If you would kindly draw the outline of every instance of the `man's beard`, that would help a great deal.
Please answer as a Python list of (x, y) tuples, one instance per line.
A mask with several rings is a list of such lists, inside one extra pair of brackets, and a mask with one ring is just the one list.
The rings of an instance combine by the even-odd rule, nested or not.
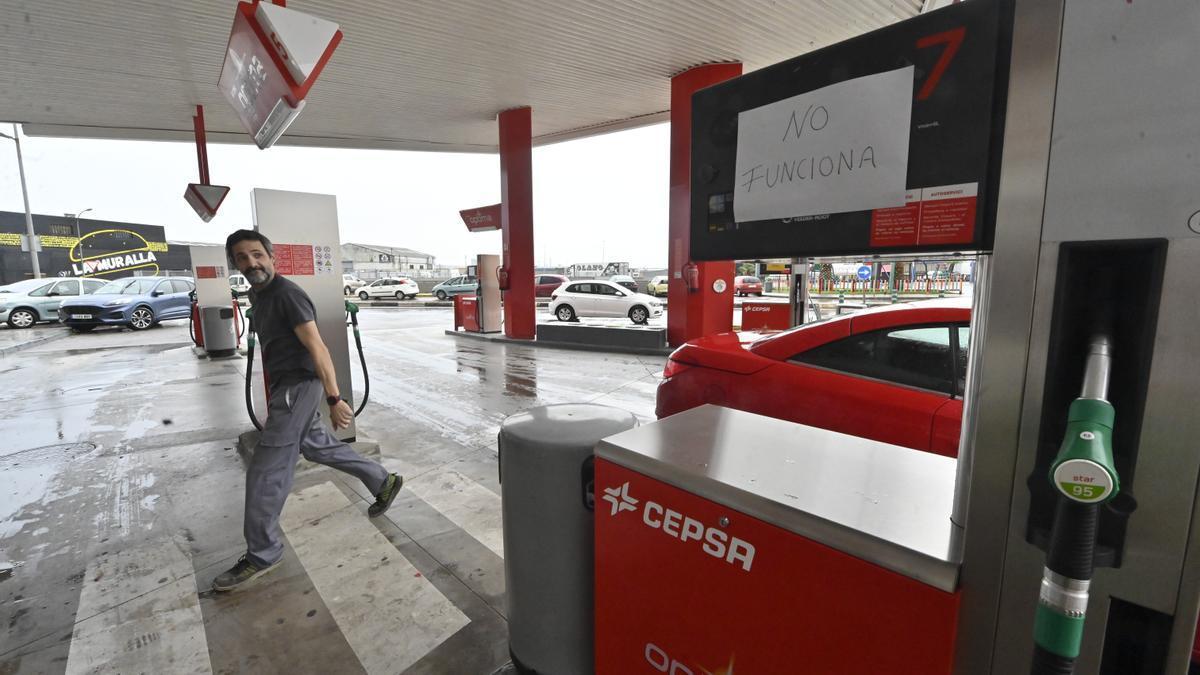
[(270, 279), (270, 275), (264, 270), (260, 268), (256, 268), (245, 271), (244, 274), (248, 281), (253, 285), (261, 285), (267, 283)]

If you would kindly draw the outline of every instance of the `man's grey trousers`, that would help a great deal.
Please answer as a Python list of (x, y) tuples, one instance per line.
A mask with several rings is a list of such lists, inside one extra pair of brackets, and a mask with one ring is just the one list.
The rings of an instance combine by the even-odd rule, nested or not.
[(377, 494), (384, 486), (388, 473), (380, 464), (363, 458), (348, 445), (333, 436), (318, 414), (318, 408), (324, 397), (323, 387), (318, 379), (274, 387), (270, 393), (267, 418), (264, 423), (261, 438), (250, 461), (246, 479), (244, 530), (248, 560), (259, 567), (271, 566), (281, 558), (284, 549), (278, 531), (278, 520), (293, 483), (295, 467), (299, 453), (311, 461), (338, 469), (360, 479), (372, 494)]

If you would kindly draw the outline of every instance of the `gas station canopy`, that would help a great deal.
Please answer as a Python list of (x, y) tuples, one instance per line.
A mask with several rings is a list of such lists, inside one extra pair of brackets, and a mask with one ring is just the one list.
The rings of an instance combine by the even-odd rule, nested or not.
[[(513, 107), (532, 106), (534, 144), (545, 144), (669, 119), (669, 78), (690, 67), (711, 62), (740, 61), (748, 72), (918, 14), (924, 0), (769, 1), (747, 0), (660, 3), (656, 0), (630, 0), (600, 4), (578, 0), (536, 0), (498, 3), (473, 0), (437, 3), (336, 2), (332, 0), (295, 0), (289, 7), (338, 23), (346, 36), (308, 98), (309, 106), (281, 140), (283, 144), (351, 148), (485, 152), (497, 151), (496, 113)], [(243, 143), (251, 141), (216, 87), (237, 2), (228, 0), (132, 4), (115, 0), (72, 0), (52, 3), (0, 0), (4, 18), (0, 80), (0, 119), (23, 122), (29, 135), (191, 141), (194, 106), (205, 106), (210, 141)]]

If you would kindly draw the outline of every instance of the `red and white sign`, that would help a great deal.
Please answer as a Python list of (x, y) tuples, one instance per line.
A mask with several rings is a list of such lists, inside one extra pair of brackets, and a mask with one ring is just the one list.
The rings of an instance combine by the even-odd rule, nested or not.
[(311, 245), (297, 244), (277, 244), (273, 245), (275, 262), (275, 271), (286, 276), (315, 276), (315, 262)]
[(274, 144), (303, 109), (305, 97), (342, 38), (337, 24), (267, 2), (238, 2), (218, 86), (259, 148), (267, 148)]
[(208, 223), (215, 216), (218, 209), (230, 190), (228, 186), (213, 185), (190, 183), (185, 191), (185, 199), (203, 221)]
[(497, 230), (501, 229), (501, 204), (493, 205), (460, 211), (460, 215), (468, 230), (473, 232)]
[(976, 215), (978, 183), (971, 183), (911, 190), (906, 193), (906, 206), (873, 210), (872, 216), (870, 246), (875, 247), (953, 244), (970, 244), (974, 239)]
[(864, 673), (951, 673), (959, 596), (906, 577), (598, 457), (595, 475), (595, 672), (600, 673), (819, 673), (823, 675), (860, 675)]
[(223, 278), (225, 275), (225, 268), (222, 266), (197, 265), (194, 270), (197, 279), (214, 279)]

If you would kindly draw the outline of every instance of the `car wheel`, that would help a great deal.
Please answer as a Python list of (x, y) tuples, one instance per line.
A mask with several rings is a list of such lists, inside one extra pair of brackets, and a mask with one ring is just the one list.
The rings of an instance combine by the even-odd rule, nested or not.
[(361, 291), (358, 295), (360, 299), (365, 301), (369, 299), (369, 294), (365, 291)]
[(155, 321), (154, 315), (151, 309), (144, 306), (136, 308), (131, 314), (130, 317), (129, 327), (136, 331), (145, 330), (154, 325)]
[(435, 294), (436, 298), (440, 301), (444, 301), (447, 299), (447, 295), (445, 291), (439, 289)]
[(92, 332), (96, 327), (92, 325), (80, 325), (78, 326), (71, 326), (71, 330), (76, 333), (88, 333)]
[(344, 295), (348, 296), (352, 294), (352, 290), (350, 286), (345, 286), (344, 289)]
[(574, 321), (576, 317), (574, 309), (570, 305), (562, 304), (555, 311), (555, 315), (559, 321), (566, 322)]
[(26, 308), (13, 309), (8, 320), (9, 327), (23, 329), (30, 328), (37, 322), (37, 317), (33, 310)]
[(404, 300), (405, 298), (405, 294), (401, 291), (396, 291), (395, 294), (395, 299), (398, 300)]
[(633, 323), (641, 325), (648, 323), (649, 313), (645, 307), (638, 305), (630, 309), (628, 316)]

